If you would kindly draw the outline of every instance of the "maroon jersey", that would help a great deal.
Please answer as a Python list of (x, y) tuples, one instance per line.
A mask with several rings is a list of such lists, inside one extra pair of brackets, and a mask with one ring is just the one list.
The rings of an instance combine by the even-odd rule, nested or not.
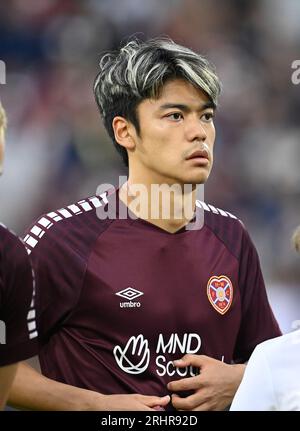
[(34, 279), (33, 273), (25, 247), (22, 241), (13, 234), (0, 223), (0, 366), (8, 365), (28, 358), (37, 354), (37, 336), (38, 334), (36, 325)]
[[(37, 298), (39, 306), (40, 358), (42, 372), (48, 377), (69, 384), (107, 394), (138, 393), (149, 395), (165, 395), (167, 382), (195, 374), (194, 369), (175, 369), (172, 362), (186, 353), (204, 354), (229, 363), (247, 361), (256, 344), (281, 334), (269, 305), (256, 251), (242, 224), (231, 214), (200, 202), (196, 204), (205, 211), (205, 224), (201, 230), (181, 229), (173, 235), (142, 219), (99, 219), (96, 212), (108, 205), (106, 196), (88, 198), (68, 207), (42, 216), (28, 232), (25, 241), (31, 255), (37, 278)], [(119, 201), (117, 194), (112, 194), (108, 198)]]

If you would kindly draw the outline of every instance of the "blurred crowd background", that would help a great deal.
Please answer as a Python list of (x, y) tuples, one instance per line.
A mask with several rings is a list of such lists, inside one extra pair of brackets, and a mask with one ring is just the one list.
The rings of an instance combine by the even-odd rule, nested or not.
[(300, 0), (228, 0), (223, 2), (211, 0), (11, 0), (0, 4), (0, 59), (6, 63), (6, 85), (0, 85), (0, 96), (8, 114), (7, 150), (4, 176), (0, 182), (0, 219), (19, 234), (41, 214), (67, 205), (95, 193), (98, 185), (102, 183), (118, 184), (118, 176), (127, 174), (104, 129), (94, 100), (92, 88), (101, 54), (106, 50), (115, 49), (132, 34), (144, 39), (166, 34), (176, 41), (204, 54), (215, 64), (224, 87), (216, 120), (217, 135), (214, 170), (205, 189), (206, 201), (233, 213), (243, 220), (258, 249), (271, 303), (284, 332), (289, 332), (300, 320), (300, 257), (291, 249), (290, 238), (293, 230), (300, 222), (300, 124), (299, 120), (300, 100), (300, 86), (292, 83), (292, 62), (300, 57)]

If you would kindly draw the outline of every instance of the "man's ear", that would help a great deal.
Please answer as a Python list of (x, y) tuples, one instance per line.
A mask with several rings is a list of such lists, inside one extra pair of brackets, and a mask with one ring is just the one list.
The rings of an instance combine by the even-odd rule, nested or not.
[(129, 150), (133, 150), (135, 147), (135, 141), (132, 136), (132, 125), (124, 118), (120, 116), (117, 116), (113, 118), (112, 125), (116, 142), (125, 148)]

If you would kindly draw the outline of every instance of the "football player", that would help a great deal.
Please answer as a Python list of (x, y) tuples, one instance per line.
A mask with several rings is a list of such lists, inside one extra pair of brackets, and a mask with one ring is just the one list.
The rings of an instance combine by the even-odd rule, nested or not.
[[(11, 385), (16, 372), (18, 362), (26, 359), (37, 354), (37, 336), (35, 302), (34, 277), (28, 256), (23, 242), (18, 238), (3, 225), (0, 222), (0, 410), (3, 408), (6, 402)], [(6, 123), (6, 116), (4, 110), (0, 102), (0, 173), (2, 173), (3, 160), (4, 156), (4, 143)]]
[[(242, 381), (234, 398), (231, 408), (232, 411), (300, 411), (300, 329), (295, 331), (274, 339), (266, 341), (257, 346), (250, 358)], [(300, 225), (293, 237), (293, 241), (295, 249), (300, 252)]]
[[(108, 133), (128, 168), (128, 181), (116, 191), (89, 198), (39, 217), (27, 233), (25, 240), (36, 270), (40, 311), (40, 359), (42, 375), (27, 367), (21, 369), (15, 383), (17, 402), (36, 409), (54, 409), (147, 410), (157, 406), (185, 410), (220, 410), (228, 407), (242, 378), (247, 360), (258, 342), (280, 335), (280, 330), (269, 305), (257, 252), (243, 224), (232, 214), (196, 199), (199, 186), (206, 182), (212, 169), (215, 137), (214, 118), (220, 90), (220, 82), (211, 64), (201, 55), (168, 39), (158, 39), (145, 42), (132, 40), (118, 51), (107, 54), (102, 58), (94, 87), (95, 97)], [(155, 193), (160, 186), (162, 192), (159, 200)], [(137, 204), (137, 189), (142, 190)], [(164, 214), (168, 203), (170, 211)]]

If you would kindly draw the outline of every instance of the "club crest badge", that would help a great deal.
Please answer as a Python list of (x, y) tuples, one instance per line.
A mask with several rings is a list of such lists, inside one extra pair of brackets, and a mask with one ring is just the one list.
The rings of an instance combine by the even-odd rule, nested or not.
[(231, 280), (226, 276), (222, 275), (220, 276), (214, 276), (209, 279), (207, 286), (207, 295), (209, 300), (211, 304), (220, 314), (224, 315), (229, 309), (231, 305), (233, 297), (233, 286)]

